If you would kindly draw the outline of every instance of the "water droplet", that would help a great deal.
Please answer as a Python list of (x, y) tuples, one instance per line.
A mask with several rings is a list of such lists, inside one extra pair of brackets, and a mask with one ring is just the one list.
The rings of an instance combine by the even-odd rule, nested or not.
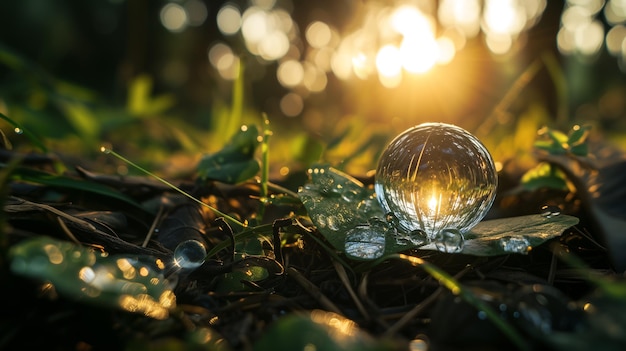
[(346, 254), (355, 258), (366, 259), (375, 259), (381, 257), (385, 250), (385, 245), (386, 235), (384, 231), (380, 231), (376, 226), (366, 225), (359, 225), (354, 228), (349, 230), (346, 234), (345, 247), (345, 252)]
[(488, 317), (487, 316), (486, 312), (481, 310), (480, 312), (479, 310), (477, 315), (479, 319), (484, 320)]
[(373, 195), (361, 201), (357, 204), (357, 210), (362, 213), (365, 214), (370, 213), (374, 211), (378, 208), (378, 200), (377, 200), (375, 195)]
[(14, 130), (15, 133), (18, 134), (23, 134), (24, 131), (22, 131), (24, 130), (18, 127), (15, 127)]
[(359, 192), (353, 189), (349, 189), (351, 190), (345, 190), (341, 195), (342, 199), (346, 201), (347, 202), (351, 202), (358, 198), (359, 196)]
[(315, 222), (318, 227), (322, 228), (326, 227), (327, 223), (327, 217), (321, 214), (320, 214), (316, 217), (316, 221)]
[(335, 231), (339, 230), (339, 226), (343, 221), (343, 217), (340, 215), (335, 215), (337, 216), (330, 215), (332, 216), (328, 216), (327, 219), (326, 223), (328, 226), (328, 228), (334, 231)]
[(409, 233), (408, 237), (410, 241), (413, 245), (417, 245), (419, 246), (427, 244), (431, 241), (426, 233), (426, 232), (420, 229), (416, 229)]
[(204, 263), (206, 255), (206, 248), (200, 241), (196, 240), (187, 240), (178, 244), (174, 252), (174, 263), (177, 267), (188, 269), (192, 269), (196, 268), (200, 266)]
[(526, 253), (530, 250), (531, 246), (529, 242), (524, 236), (519, 237), (515, 237), (507, 236), (501, 238), (499, 242), (503, 250), (507, 252), (516, 253)]
[(473, 135), (459, 127), (442, 123), (426, 123), (408, 129), (393, 140), (382, 154), (377, 167), (375, 183), (376, 194), (385, 212), (391, 212), (399, 219), (398, 231), (409, 233), (418, 229), (424, 230), (431, 239), (445, 228), (457, 228), (461, 233), (465, 233), (479, 222), (487, 213), (495, 200), (497, 184), (497, 175), (493, 159), (483, 144)]
[(556, 206), (545, 205), (541, 207), (541, 215), (546, 218), (551, 218), (557, 216), (561, 214), (561, 210), (560, 207)]
[(389, 225), (395, 228), (398, 228), (399, 226), (399, 221), (397, 217), (391, 212), (388, 212), (385, 216), (386, 221), (390, 224)]
[(462, 233), (457, 229), (446, 228), (438, 232), (435, 236), (434, 240), (436, 248), (440, 251), (450, 253), (457, 253), (462, 251), (464, 244), (464, 238)]
[(110, 154), (111, 153), (111, 149), (107, 147), (103, 146), (101, 146), (100, 149), (101, 152), (106, 154)]

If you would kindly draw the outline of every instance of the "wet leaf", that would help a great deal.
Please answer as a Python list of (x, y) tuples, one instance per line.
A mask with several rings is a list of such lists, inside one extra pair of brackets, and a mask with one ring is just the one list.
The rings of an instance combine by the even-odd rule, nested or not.
[[(311, 181), (299, 190), (299, 195), (312, 221), (323, 236), (340, 252), (347, 252), (354, 259), (372, 259), (414, 248), (429, 250), (445, 250), (434, 243), (423, 245), (423, 239), (415, 233), (400, 235), (394, 230), (387, 230), (381, 223), (385, 223), (385, 215), (372, 189), (365, 188), (358, 180), (327, 165), (313, 167), (309, 171)], [(491, 256), (515, 253), (526, 254), (531, 248), (539, 245), (552, 238), (561, 235), (564, 230), (578, 223), (578, 218), (566, 215), (545, 216), (533, 215), (485, 221), (481, 222), (465, 235), (464, 246), (458, 253), (480, 256)], [(360, 229), (366, 229), (367, 237), (354, 232)], [(384, 252), (379, 252), (384, 244)], [(357, 248), (358, 244), (366, 247)]]
[(222, 149), (216, 153), (205, 156), (201, 159), (197, 167), (198, 175), (201, 180), (213, 180), (220, 181), (225, 183), (234, 184), (250, 179), (258, 173), (260, 169), (259, 162), (254, 158), (256, 150), (260, 144), (258, 138), (259, 135), (257, 127), (253, 125), (243, 127), (238, 133), (233, 136), (228, 144)]
[(234, 260), (235, 264), (231, 272), (225, 273), (219, 280), (216, 291), (222, 293), (227, 293), (237, 291), (247, 291), (251, 287), (242, 281), (255, 282), (265, 279), (269, 276), (268, 268), (273, 268), (271, 263), (262, 261), (265, 260), (269, 261), (263, 247), (263, 241), (265, 241), (264, 236), (260, 236), (237, 241), (234, 253)]
[(149, 256), (141, 256), (107, 255), (83, 246), (45, 236), (40, 236), (25, 240), (11, 247), (9, 254), (11, 270), (16, 274), (50, 283), (60, 294), (78, 301), (116, 308), (131, 312), (140, 313), (156, 319), (166, 319), (169, 315), (169, 310), (176, 305), (175, 297), (162, 271), (165, 267), (163, 262)]
[(478, 224), (465, 235), (465, 244), (462, 253), (480, 256), (488, 256), (505, 254), (510, 253), (524, 253), (531, 248), (540, 245), (546, 241), (562, 234), (562, 232), (568, 228), (578, 224), (579, 219), (575, 217), (566, 215), (559, 215), (549, 218), (538, 213), (537, 215), (531, 215), (498, 219), (483, 221)]
[(313, 166), (308, 172), (311, 180), (300, 189), (298, 193), (313, 222), (321, 233), (336, 249), (343, 251), (347, 232), (359, 225), (367, 223), (370, 218), (375, 217), (383, 218), (384, 214), (382, 208), (373, 194), (373, 190), (364, 188), (362, 183), (346, 174), (327, 165)]

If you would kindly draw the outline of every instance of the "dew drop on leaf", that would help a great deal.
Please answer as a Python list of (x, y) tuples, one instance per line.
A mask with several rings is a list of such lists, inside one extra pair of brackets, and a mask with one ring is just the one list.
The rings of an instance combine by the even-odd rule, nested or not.
[(493, 159), (483, 144), (474, 136), (462, 128), (453, 125), (441, 123), (424, 123), (409, 129), (397, 136), (382, 153), (378, 163), (375, 180), (375, 192), (385, 212), (392, 212), (398, 220), (398, 230), (405, 233), (410, 233), (415, 230), (423, 230), (431, 239), (447, 228), (456, 228), (462, 233), (466, 233), (486, 215), (495, 200), (497, 184), (497, 176)]
[(385, 247), (386, 233), (375, 226), (365, 225), (359, 225), (353, 228), (346, 233), (345, 248), (345, 253), (353, 258), (366, 259), (375, 259), (380, 257), (383, 255)]
[(464, 246), (464, 238), (462, 233), (457, 229), (446, 228), (440, 231), (435, 235), (434, 240), (437, 250), (444, 252), (451, 253), (457, 253), (462, 251)]
[(555, 206), (543, 205), (541, 209), (541, 214), (543, 217), (550, 218), (557, 216), (561, 214), (561, 210), (559, 206)]
[(505, 252), (516, 253), (527, 253), (531, 247), (529, 241), (525, 237), (515, 236), (517, 237), (508, 236), (500, 239), (499, 242), (502, 248)]

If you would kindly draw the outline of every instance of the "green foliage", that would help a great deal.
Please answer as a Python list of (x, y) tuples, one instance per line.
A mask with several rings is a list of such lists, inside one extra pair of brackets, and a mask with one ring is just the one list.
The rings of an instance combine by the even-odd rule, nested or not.
[(18, 167), (11, 173), (10, 180), (18, 182), (25, 182), (47, 186), (54, 188), (62, 189), (66, 191), (79, 191), (89, 195), (100, 195), (107, 198), (119, 201), (131, 206), (135, 209), (141, 211), (145, 211), (142, 206), (133, 199), (112, 187), (91, 181), (85, 180), (72, 176), (52, 174), (31, 168), (22, 167)]
[[(588, 153), (588, 146), (587, 139), (591, 127), (575, 125), (568, 134), (545, 127), (538, 131), (538, 138), (535, 142), (534, 147), (551, 155), (570, 155), (574, 157), (586, 157)], [(562, 190), (567, 190), (568, 188), (566, 175), (549, 163), (542, 162), (525, 173), (521, 180), (524, 189), (531, 191), (543, 188)]]
[(213, 154), (205, 156), (200, 160), (197, 168), (199, 179), (202, 181), (215, 180), (227, 183), (234, 184), (250, 179), (258, 173), (260, 169), (259, 161), (254, 157), (259, 144), (259, 133), (256, 125), (248, 125), (241, 128), (240, 131), (233, 136), (229, 143), (224, 146), (221, 150)]
[[(261, 281), (269, 276), (269, 272), (266, 268), (252, 264), (244, 264), (235, 267), (231, 272), (225, 273), (220, 279), (216, 291), (225, 294), (249, 290), (251, 288), (243, 281), (252, 282)], [(264, 236), (259, 236), (251, 238), (237, 241), (235, 245), (235, 253), (234, 262), (241, 262), (247, 258), (252, 257), (266, 257), (267, 255), (263, 248)]]
[(175, 100), (173, 96), (169, 94), (152, 97), (151, 94), (153, 85), (152, 78), (147, 75), (143, 74), (136, 77), (130, 82), (127, 103), (127, 110), (131, 115), (141, 117), (139, 118), (153, 117), (164, 113), (174, 105)]

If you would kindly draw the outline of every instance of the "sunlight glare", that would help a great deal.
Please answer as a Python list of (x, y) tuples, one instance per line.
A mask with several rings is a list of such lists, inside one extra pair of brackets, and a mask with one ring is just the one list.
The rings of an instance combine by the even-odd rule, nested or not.
[(437, 210), (438, 206), (438, 202), (435, 196), (436, 195), (432, 195), (428, 202), (428, 206), (430, 210), (434, 212)]
[(391, 17), (391, 25), (397, 32), (405, 36), (419, 35), (423, 33), (433, 33), (433, 25), (416, 7), (405, 5), (397, 8), (393, 13)]
[(437, 58), (437, 63), (442, 65), (451, 62), (454, 57), (456, 53), (455, 44), (450, 38), (443, 36), (437, 39), (438, 51), (439, 54)]
[(487, 33), (500, 34), (518, 34), (524, 27), (526, 23), (526, 15), (525, 7), (521, 6), (520, 5), (517, 0), (490, 0), (485, 2), (485, 5), (483, 17), (485, 29)]
[(384, 45), (378, 52), (376, 59), (376, 66), (380, 74), (387, 77), (392, 77), (396, 76), (400, 74), (402, 69), (402, 61), (400, 51), (396, 46), (392, 45)]
[(442, 0), (438, 9), (438, 17), (441, 24), (446, 27), (451, 28), (458, 28), (466, 37), (474, 37), (479, 33), (480, 27), (480, 18), (481, 8), (479, 0)]
[(354, 74), (358, 77), (362, 79), (367, 79), (372, 72), (373, 68), (371, 64), (371, 60), (368, 55), (363, 52), (359, 52), (352, 57), (352, 66)]
[(408, 37), (403, 40), (400, 49), (402, 64), (406, 71), (413, 73), (424, 73), (431, 69), (436, 63), (439, 56), (439, 47), (435, 39), (426, 33), (422, 36), (418, 36)]

